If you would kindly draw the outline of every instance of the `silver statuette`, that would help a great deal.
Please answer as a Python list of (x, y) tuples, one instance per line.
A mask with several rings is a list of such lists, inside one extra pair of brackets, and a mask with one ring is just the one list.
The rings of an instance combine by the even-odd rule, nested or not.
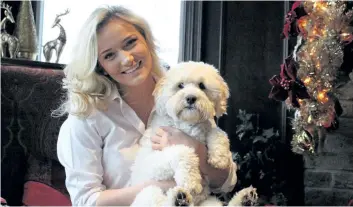
[(43, 47), (43, 52), (46, 62), (50, 62), (52, 55), (55, 50), (56, 54), (56, 63), (58, 63), (60, 57), (63, 49), (66, 43), (66, 33), (64, 29), (60, 23), (61, 19), (61, 17), (68, 14), (69, 12), (68, 8), (64, 13), (56, 15), (56, 17), (52, 26), (52, 28), (57, 27), (61, 30), (60, 31), (59, 36), (55, 39), (46, 43)]
[(4, 16), (5, 16), (1, 21), (1, 40), (0, 49), (1, 57), (7, 57), (7, 51), (8, 53), (10, 58), (16, 58), (19, 47), (19, 42), (18, 38), (14, 36), (7, 33), (6, 28), (6, 23), (8, 22), (15, 23), (15, 21), (11, 11), (11, 7), (3, 2), (1, 4), (1, 9), (4, 9)]

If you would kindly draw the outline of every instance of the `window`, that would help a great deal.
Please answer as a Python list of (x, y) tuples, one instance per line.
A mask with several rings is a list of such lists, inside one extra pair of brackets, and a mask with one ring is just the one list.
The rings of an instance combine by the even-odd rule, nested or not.
[[(58, 27), (52, 28), (52, 25), (57, 14), (62, 13), (67, 9), (71, 10), (68, 15), (62, 17), (60, 23), (64, 28), (66, 33), (67, 41), (59, 60), (59, 64), (67, 64), (69, 60), (74, 42), (78, 35), (78, 31), (81, 26), (90, 13), (97, 7), (101, 5), (120, 5), (132, 10), (132, 11), (146, 19), (150, 26), (157, 42), (159, 49), (159, 56), (162, 60), (171, 65), (177, 63), (178, 59), (179, 51), (180, 21), (180, 13), (181, 1), (177, 0), (170, 1), (148, 0), (110, 0), (88, 1), (80, 1), (73, 0), (69, 1), (44, 1), (43, 4), (41, 45), (43, 45), (47, 42), (56, 39), (58, 36), (60, 31)], [(40, 60), (45, 61), (42, 49), (40, 46)], [(56, 57), (54, 54), (50, 62), (55, 62)]]

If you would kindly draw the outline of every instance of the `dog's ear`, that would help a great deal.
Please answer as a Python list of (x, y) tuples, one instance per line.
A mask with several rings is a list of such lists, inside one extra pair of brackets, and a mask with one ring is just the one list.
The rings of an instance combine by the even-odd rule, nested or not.
[(163, 95), (163, 86), (165, 85), (166, 81), (166, 77), (161, 77), (163, 78), (159, 79), (152, 94), (154, 96), (156, 108), (157, 113), (162, 115), (166, 113), (165, 109), (165, 105)]
[(228, 99), (230, 95), (229, 90), (229, 88), (227, 84), (224, 80), (219, 74), (217, 78), (219, 82), (220, 90), (219, 96), (216, 103), (215, 109), (216, 113), (216, 117), (218, 118), (222, 116), (224, 114), (226, 114), (227, 108)]

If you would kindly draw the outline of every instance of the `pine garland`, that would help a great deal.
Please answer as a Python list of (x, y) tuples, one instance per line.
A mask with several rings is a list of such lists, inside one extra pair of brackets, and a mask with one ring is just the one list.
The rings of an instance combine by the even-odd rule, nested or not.
[(295, 115), (292, 124), (295, 133), (292, 140), (292, 150), (297, 153), (314, 153), (318, 151), (319, 140), (323, 135), (323, 129), (338, 129), (338, 117), (343, 112), (338, 100), (335, 97), (335, 85), (337, 74), (343, 62), (343, 51), (345, 46), (353, 41), (353, 29), (350, 25), (353, 19), (353, 10), (347, 10), (346, 2), (342, 1), (315, 1), (298, 1), (294, 3), (292, 8), (286, 17), (286, 23), (282, 35), (285, 39), (291, 36), (297, 36), (297, 44), (292, 54), (287, 58), (281, 69), (281, 74), (271, 78), (270, 82), (273, 86), (269, 97), (281, 101), (285, 101), (288, 107), (295, 110)]

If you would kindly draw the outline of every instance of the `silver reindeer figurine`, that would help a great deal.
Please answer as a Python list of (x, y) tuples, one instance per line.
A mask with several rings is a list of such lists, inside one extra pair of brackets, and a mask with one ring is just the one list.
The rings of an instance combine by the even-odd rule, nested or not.
[(43, 52), (46, 62), (50, 62), (53, 52), (55, 49), (56, 55), (56, 63), (58, 63), (60, 57), (63, 49), (66, 43), (66, 33), (64, 29), (60, 23), (61, 19), (60, 17), (61, 17), (68, 14), (69, 12), (68, 8), (64, 13), (56, 15), (56, 17), (52, 26), (52, 28), (57, 27), (60, 29), (60, 33), (58, 37), (54, 40), (47, 42), (43, 47)]
[(6, 28), (6, 24), (9, 20), (11, 23), (15, 23), (15, 21), (11, 11), (11, 7), (3, 2), (1, 4), (1, 9), (5, 9), (4, 13), (4, 17), (1, 22), (1, 42), (0, 49), (1, 57), (6, 57), (7, 55), (6, 56), (7, 51), (8, 51), (10, 58), (16, 58), (17, 53), (19, 48), (19, 42), (18, 38), (14, 36), (7, 33)]

